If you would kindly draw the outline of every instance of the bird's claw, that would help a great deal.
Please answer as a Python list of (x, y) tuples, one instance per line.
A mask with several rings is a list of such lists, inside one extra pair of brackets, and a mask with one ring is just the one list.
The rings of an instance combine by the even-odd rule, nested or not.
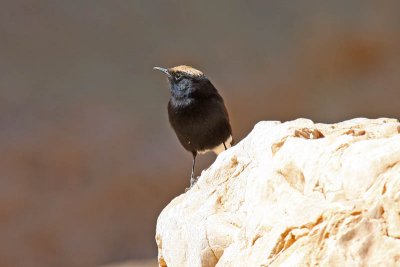
[(196, 183), (198, 179), (198, 177), (196, 177), (192, 176), (190, 179), (190, 187), (186, 188), (185, 189), (185, 193), (191, 189)]

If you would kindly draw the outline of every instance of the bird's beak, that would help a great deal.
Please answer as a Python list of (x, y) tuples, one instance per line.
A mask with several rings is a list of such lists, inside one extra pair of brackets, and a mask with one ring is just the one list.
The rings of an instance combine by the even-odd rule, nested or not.
[(169, 69), (159, 67), (155, 67), (152, 69), (157, 70), (163, 72), (165, 74), (170, 78), (172, 77), (168, 70)]

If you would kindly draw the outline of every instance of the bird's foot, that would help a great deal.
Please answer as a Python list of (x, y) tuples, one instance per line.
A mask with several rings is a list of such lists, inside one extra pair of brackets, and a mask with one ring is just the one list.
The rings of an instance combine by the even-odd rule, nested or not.
[(198, 177), (191, 177), (190, 182), (190, 188), (193, 187), (196, 183), (198, 179)]
[(190, 186), (191, 187), (185, 188), (185, 193), (188, 191), (196, 184), (199, 177), (193, 177), (193, 175), (190, 179)]

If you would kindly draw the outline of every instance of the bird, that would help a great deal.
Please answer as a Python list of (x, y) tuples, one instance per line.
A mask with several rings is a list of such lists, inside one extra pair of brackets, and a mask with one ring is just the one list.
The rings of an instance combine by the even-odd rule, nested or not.
[(227, 110), (223, 99), (214, 86), (204, 74), (199, 70), (187, 65), (181, 65), (170, 68), (155, 67), (152, 69), (160, 71), (166, 75), (168, 82), (171, 94), (167, 109), (170, 124), (175, 132), (177, 137), (181, 144), (187, 151), (191, 152), (193, 157), (191, 174), (190, 179), (190, 189), (197, 181), (194, 176), (196, 160), (197, 154), (203, 154), (212, 151), (217, 155), (231, 147), (235, 143), (232, 135), (232, 131)]

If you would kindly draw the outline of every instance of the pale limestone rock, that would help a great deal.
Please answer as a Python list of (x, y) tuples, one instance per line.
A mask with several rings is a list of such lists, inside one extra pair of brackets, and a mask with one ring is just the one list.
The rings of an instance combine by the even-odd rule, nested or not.
[(314, 124), (311, 120), (301, 119), (284, 123), (276, 122), (260, 122), (246, 138), (234, 147), (220, 154), (213, 165), (203, 173), (197, 183), (190, 191), (177, 197), (163, 210), (158, 219), (156, 239), (159, 251), (159, 265), (172, 267), (227, 266), (242, 267), (255, 266), (400, 266), (400, 123), (394, 119), (382, 119), (372, 120), (361, 118), (334, 124)]

